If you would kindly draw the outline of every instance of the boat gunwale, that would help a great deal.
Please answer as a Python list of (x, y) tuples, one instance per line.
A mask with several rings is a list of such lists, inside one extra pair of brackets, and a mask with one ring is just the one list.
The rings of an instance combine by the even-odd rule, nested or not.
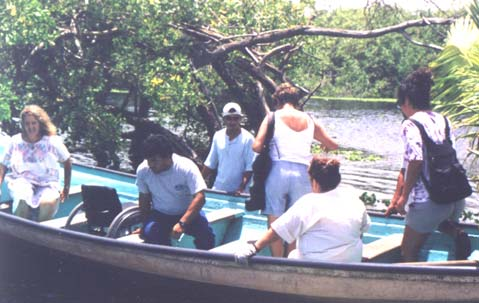
[[(308, 269), (323, 269), (380, 273), (384, 273), (394, 271), (394, 274), (444, 275), (461, 276), (471, 276), (475, 277), (479, 276), (479, 268), (471, 266), (467, 267), (431, 266), (420, 265), (420, 266), (383, 263), (342, 263), (287, 259), (288, 258), (276, 258), (264, 256), (254, 256), (250, 261), (250, 265), (270, 265), (295, 268), (299, 269), (303, 268)], [(125, 242), (114, 239), (91, 235), (75, 231), (52, 227), (24, 219), (8, 214), (0, 212), (0, 227), (3, 220), (18, 225), (26, 225), (28, 228), (48, 233), (55, 237), (65, 237), (74, 240), (76, 239), (87, 242), (89, 241), (95, 244), (106, 245), (130, 250), (145, 251), (149, 253), (160, 253), (170, 255), (186, 257), (197, 257), (202, 259), (224, 261), (235, 263), (233, 254), (205, 251), (193, 249), (163, 246), (150, 244)], [(59, 251), (69, 252), (51, 246), (37, 244), (45, 247)], [(28, 241), (28, 240), (18, 237), (21, 241)], [(11, 237), (17, 237), (15, 235), (8, 233)]]

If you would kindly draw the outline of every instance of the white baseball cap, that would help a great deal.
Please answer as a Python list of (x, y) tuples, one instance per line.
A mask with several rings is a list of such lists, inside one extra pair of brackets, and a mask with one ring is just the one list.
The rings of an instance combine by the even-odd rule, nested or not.
[(240, 105), (236, 103), (232, 102), (228, 103), (223, 107), (223, 117), (236, 115), (237, 116), (242, 116), (242, 113)]

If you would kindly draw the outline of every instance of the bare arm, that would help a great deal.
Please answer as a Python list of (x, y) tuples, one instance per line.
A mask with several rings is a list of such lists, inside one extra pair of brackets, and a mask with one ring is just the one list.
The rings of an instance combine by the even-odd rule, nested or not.
[(69, 193), (71, 181), (72, 167), (72, 163), (71, 158), (70, 158), (63, 162), (64, 172), (64, 186), (62, 191), (60, 195), (60, 199), (62, 202), (69, 197)]
[(211, 174), (213, 170), (208, 167), (209, 166), (203, 165), (202, 170), (201, 172), (204, 179), (207, 179)]
[(0, 188), (2, 184), (7, 170), (7, 167), (2, 164), (0, 164)]
[(236, 194), (241, 194), (245, 189), (248, 183), (252, 176), (253, 172), (251, 171), (245, 171), (244, 173), (243, 171), (242, 181), (240, 185), (236, 191)]
[(318, 140), (321, 144), (323, 148), (327, 151), (338, 149), (338, 145), (326, 132), (319, 123), (315, 120), (314, 121), (314, 139)]
[[(192, 200), (188, 208), (184, 214), (181, 218), (180, 221), (184, 222), (185, 225), (188, 225), (198, 214), (204, 205), (205, 203), (205, 196), (204, 191), (200, 191), (194, 195)], [(182, 233), (184, 233), (184, 229), (181, 227), (179, 223), (176, 223), (173, 227), (172, 232), (172, 236), (175, 238), (179, 238)]]
[(258, 240), (254, 243), (254, 245), (257, 251), (258, 252), (271, 243), (281, 238), (279, 236), (272, 228), (269, 228), (267, 232)]
[(252, 146), (253, 151), (257, 153), (261, 153), (266, 137), (268, 125), (268, 116), (266, 116), (261, 124)]
[(405, 170), (403, 167), (400, 171), (397, 179), (396, 188), (390, 204), (387, 209), (385, 213), (385, 216), (389, 216), (391, 214), (396, 211), (396, 207), (397, 201), (402, 194), (404, 187), (404, 176)]
[(409, 195), (417, 181), (421, 173), (422, 165), (423, 160), (414, 160), (409, 163), (407, 169), (406, 175), (404, 179), (402, 189), (398, 198), (395, 203), (395, 209), (401, 214), (405, 214), (405, 206), (408, 200)]

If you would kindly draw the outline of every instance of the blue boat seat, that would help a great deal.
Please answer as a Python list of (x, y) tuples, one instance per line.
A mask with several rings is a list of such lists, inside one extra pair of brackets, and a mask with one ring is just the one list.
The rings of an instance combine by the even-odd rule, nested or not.
[[(206, 217), (208, 220), (215, 233), (215, 246), (217, 246), (238, 239), (241, 233), (242, 222), (243, 224), (242, 218), (245, 212), (241, 209), (223, 208), (215, 210), (206, 213)], [(138, 233), (129, 234), (124, 236), (116, 237), (115, 229), (121, 230), (124, 228), (112, 227), (109, 230), (113, 233), (108, 235), (122, 241), (137, 243), (141, 243), (143, 242)], [(172, 246), (179, 247), (194, 248), (193, 237), (185, 234), (180, 240), (172, 239)], [(130, 221), (129, 224), (136, 221), (133, 217), (132, 213), (138, 209), (137, 207), (134, 208), (126, 209), (122, 212), (127, 214), (124, 218)], [(112, 225), (116, 224), (116, 218)]]
[(403, 233), (395, 233), (363, 245), (363, 262), (385, 262), (389, 263), (401, 260), (400, 259), (400, 248), (403, 236)]

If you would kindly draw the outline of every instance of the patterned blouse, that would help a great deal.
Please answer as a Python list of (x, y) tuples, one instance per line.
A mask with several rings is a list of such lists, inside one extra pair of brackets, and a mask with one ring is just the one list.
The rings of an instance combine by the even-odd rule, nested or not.
[[(416, 125), (410, 120), (407, 119), (403, 121), (401, 131), (404, 147), (403, 168), (405, 168), (407, 173), (407, 168), (410, 161), (417, 160), (424, 161), (423, 152), (423, 144), (420, 132)], [(436, 143), (442, 142), (445, 138), (445, 124), (444, 117), (441, 115), (432, 111), (419, 111), (410, 117), (423, 125), (428, 136)], [(413, 203), (419, 203), (426, 202), (429, 197), (428, 193), (420, 176), (413, 189), (409, 198), (408, 204)], [(426, 165), (423, 165), (423, 172), (427, 179), (428, 177), (427, 171), (425, 169)], [(451, 130), (450, 134), (452, 142), (454, 142), (454, 137)], [(449, 121), (447, 122), (451, 125)]]
[(58, 162), (64, 162), (70, 158), (70, 154), (63, 143), (61, 138), (57, 136), (43, 136), (38, 142), (30, 143), (23, 140), (21, 133), (13, 136), (9, 145), (6, 149), (2, 164), (12, 170), (7, 176), (7, 179), (23, 178), (35, 185), (44, 186), (54, 183), (59, 183), (60, 178), (59, 173), (59, 166)]

